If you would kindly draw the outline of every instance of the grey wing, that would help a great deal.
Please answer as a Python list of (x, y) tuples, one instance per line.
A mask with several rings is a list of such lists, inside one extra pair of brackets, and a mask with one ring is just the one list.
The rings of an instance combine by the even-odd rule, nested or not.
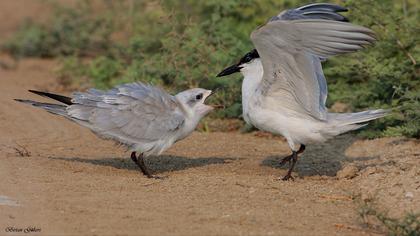
[[(347, 8), (335, 4), (325, 3), (314, 3), (299, 7), (294, 9), (290, 9), (283, 11), (276, 16), (272, 17), (268, 22), (284, 20), (288, 21), (302, 19), (321, 19), (339, 21), (348, 22), (347, 18), (340, 14), (340, 12), (348, 12)], [(320, 57), (311, 57), (312, 62), (315, 72), (317, 80), (320, 90), (320, 100), (321, 104), (325, 104), (328, 94), (327, 84), (322, 70), (321, 61), (325, 61), (326, 58)], [(321, 106), (320, 110), (321, 109), (325, 109), (325, 106)]]
[(176, 99), (161, 89), (139, 83), (132, 83), (119, 86), (113, 89), (107, 91), (103, 91), (92, 89), (85, 93), (74, 93), (72, 101), (74, 105), (69, 106), (68, 111), (69, 116), (77, 122), (89, 127), (96, 133), (102, 136), (114, 139), (128, 145), (132, 145), (140, 143), (148, 143), (160, 140), (166, 137), (180, 128), (184, 121), (184, 117)]
[(322, 19), (340, 21), (347, 21), (349, 20), (338, 12), (346, 12), (347, 9), (338, 5), (327, 3), (314, 3), (297, 8), (293, 9), (286, 10), (271, 18), (269, 21), (286, 20), (309, 19)]
[(280, 20), (272, 21), (254, 31), (251, 35), (251, 39), (260, 55), (262, 61), (264, 73), (263, 78), (258, 88), (258, 92), (263, 96), (270, 97), (278, 97), (282, 106), (301, 113), (306, 113), (317, 119), (324, 120), (327, 118), (326, 113), (325, 101), (327, 96), (327, 88), (321, 65), (320, 58), (327, 58), (334, 55), (356, 51), (360, 49), (365, 45), (371, 44), (375, 40), (374, 36), (374, 32), (369, 29), (351, 24), (346, 22), (317, 19), (301, 19), (288, 21)]

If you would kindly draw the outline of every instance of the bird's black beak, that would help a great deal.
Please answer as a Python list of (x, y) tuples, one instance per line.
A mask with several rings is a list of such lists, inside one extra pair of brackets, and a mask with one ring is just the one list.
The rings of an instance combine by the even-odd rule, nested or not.
[(227, 68), (226, 68), (221, 72), (217, 75), (217, 77), (221, 77), (225, 76), (238, 72), (240, 72), (241, 67), (236, 64), (231, 66)]

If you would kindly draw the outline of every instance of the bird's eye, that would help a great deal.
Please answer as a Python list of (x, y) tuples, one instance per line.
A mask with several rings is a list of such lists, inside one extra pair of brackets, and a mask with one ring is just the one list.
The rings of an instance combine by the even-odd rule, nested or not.
[(241, 61), (242, 63), (246, 63), (250, 62), (253, 58), (250, 54), (246, 54)]
[(196, 96), (196, 100), (201, 100), (203, 96), (203, 94), (201, 93), (197, 95)]

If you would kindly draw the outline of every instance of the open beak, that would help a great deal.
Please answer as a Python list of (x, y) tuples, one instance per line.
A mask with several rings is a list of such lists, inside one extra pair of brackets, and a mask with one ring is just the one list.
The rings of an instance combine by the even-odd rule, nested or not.
[(236, 64), (234, 65), (233, 65), (224, 69), (224, 70), (217, 75), (217, 77), (221, 77), (225, 76), (238, 72), (240, 72), (241, 67)]
[[(220, 88), (217, 88), (215, 89), (206, 97), (204, 102), (206, 102), (209, 98), (209, 97), (213, 96), (216, 92), (220, 90)], [(219, 105), (220, 104), (216, 105), (208, 105), (216, 109), (220, 108), (224, 108), (224, 105)]]
[(206, 100), (210, 97), (214, 95), (216, 92), (220, 90), (219, 86), (218, 88), (217, 88), (212, 91), (211, 92), (206, 98)]

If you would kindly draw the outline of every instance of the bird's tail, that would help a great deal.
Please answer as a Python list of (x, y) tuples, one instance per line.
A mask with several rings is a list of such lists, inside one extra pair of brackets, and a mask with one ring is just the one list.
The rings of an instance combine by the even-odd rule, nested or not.
[(48, 103), (36, 102), (36, 101), (21, 99), (13, 99), (16, 101), (31, 105), (37, 107), (39, 107), (51, 113), (67, 117), (66, 107), (68, 106), (63, 105)]
[(53, 99), (67, 105), (73, 105), (72, 98), (56, 94), (55, 94), (44, 92), (33, 90), (28, 90), (29, 92), (45, 97)]
[(66, 110), (67, 105), (72, 105), (72, 98), (56, 94), (32, 90), (27, 90), (30, 92), (41, 96), (50, 98), (65, 104), (65, 105), (38, 102), (30, 100), (20, 99), (13, 99), (16, 101), (42, 108), (47, 111), (51, 113), (63, 116), (68, 117)]
[(387, 116), (391, 110), (380, 109), (375, 110), (369, 110), (361, 112), (353, 113), (328, 113), (328, 124), (325, 131), (330, 135), (335, 136), (349, 131), (358, 129), (363, 127), (367, 125), (366, 122)]

